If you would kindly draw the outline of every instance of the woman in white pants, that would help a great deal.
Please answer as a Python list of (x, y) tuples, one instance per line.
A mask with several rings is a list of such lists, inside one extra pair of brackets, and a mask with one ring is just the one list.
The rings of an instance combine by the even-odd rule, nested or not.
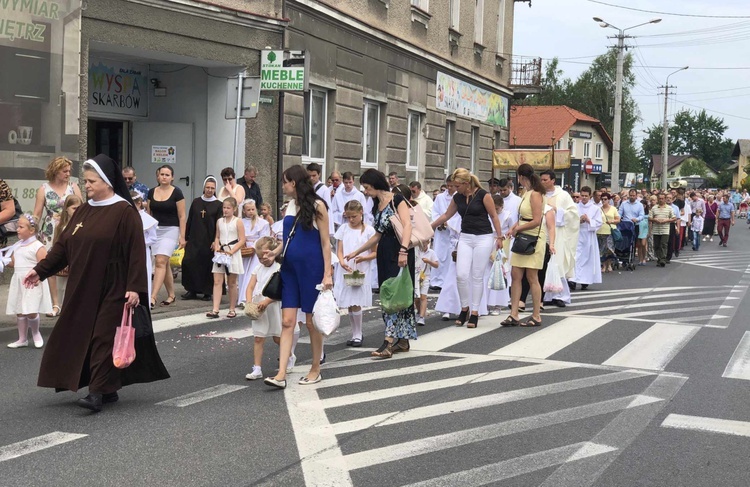
[(502, 230), (491, 195), (483, 189), (477, 177), (464, 168), (457, 168), (451, 176), (457, 190), (445, 213), (431, 224), (433, 229), (443, 224), (457, 212), (461, 218), (461, 233), (458, 244), (456, 265), (458, 290), (461, 303), (461, 312), (456, 322), (456, 326), (462, 326), (469, 319), (468, 328), (475, 328), (478, 324), (479, 307), (486, 286), (484, 275), (491, 252), (502, 244), (501, 237), (493, 236), (493, 226), (497, 236), (502, 236)]

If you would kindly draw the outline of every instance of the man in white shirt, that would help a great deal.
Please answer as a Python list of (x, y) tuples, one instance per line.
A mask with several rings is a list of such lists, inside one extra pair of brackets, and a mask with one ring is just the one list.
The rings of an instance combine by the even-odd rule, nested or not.
[(335, 194), (332, 203), (332, 214), (336, 228), (345, 223), (343, 216), (346, 203), (352, 200), (356, 200), (359, 201), (364, 209), (366, 206), (366, 202), (364, 194), (354, 187), (354, 180), (352, 172), (345, 172), (341, 177), (343, 180), (343, 186), (338, 189)]
[(399, 185), (400, 183), (398, 175), (395, 171), (393, 171), (389, 173), (388, 178), (389, 185), (391, 190)]
[(503, 209), (509, 212), (509, 216), (512, 220), (511, 227), (518, 222), (519, 214), (519, 209), (522, 199), (522, 198), (513, 193), (514, 185), (512, 180), (508, 178), (504, 178), (499, 181), (499, 194), (503, 197), (504, 203)]
[(422, 209), (429, 221), (431, 218), (433, 206), (433, 201), (421, 188), (421, 184), (417, 181), (412, 181), (409, 185), (412, 196), (412, 200), (416, 202)]
[(312, 184), (316, 194), (322, 198), (326, 204), (329, 211), (329, 231), (331, 236), (335, 233), (334, 226), (334, 222), (331, 211), (332, 206), (330, 189), (326, 187), (324, 183), (320, 181), (320, 176), (323, 168), (317, 163), (310, 163), (307, 167), (307, 172), (311, 179)]
[(341, 173), (335, 169), (331, 174), (329, 178), (331, 182), (331, 186), (329, 187), (331, 199), (332, 202), (335, 195), (338, 190), (341, 189), (342, 177)]
[[(454, 249), (451, 243), (451, 235), (447, 224), (441, 226), (436, 229), (433, 241), (433, 248), (437, 255), (440, 266), (433, 270), (431, 276), (431, 287), (436, 291), (443, 287), (452, 259), (451, 253)], [(456, 191), (455, 184), (449, 175), (446, 181), (446, 190), (439, 194), (436, 198), (432, 209), (431, 220), (434, 221), (445, 213)], [(457, 222), (461, 219), (457, 213), (449, 222)]]
[(578, 206), (578, 212), (580, 216), (580, 227), (578, 243), (575, 258), (575, 268), (573, 281), (569, 283), (571, 290), (576, 290), (576, 284), (581, 284), (581, 290), (587, 289), (589, 284), (602, 283), (599, 247), (596, 233), (603, 223), (601, 208), (591, 198), (592, 192), (590, 187), (585, 186), (580, 189), (581, 200)]

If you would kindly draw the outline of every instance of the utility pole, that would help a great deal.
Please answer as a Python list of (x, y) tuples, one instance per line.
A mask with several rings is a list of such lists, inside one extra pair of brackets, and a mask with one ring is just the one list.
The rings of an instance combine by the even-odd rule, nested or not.
[(664, 108), (663, 129), (662, 152), (662, 187), (666, 190), (668, 189), (667, 180), (669, 147), (668, 146), (668, 133), (669, 129), (668, 118), (668, 100), (669, 90), (676, 87), (669, 85), (669, 77), (676, 73), (689, 68), (689, 66), (686, 66), (671, 73), (667, 76), (665, 85), (658, 88), (660, 89), (664, 88)]

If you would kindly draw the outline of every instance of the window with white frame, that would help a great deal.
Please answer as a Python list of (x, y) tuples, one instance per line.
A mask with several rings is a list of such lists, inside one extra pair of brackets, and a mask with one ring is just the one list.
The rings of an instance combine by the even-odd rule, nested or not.
[(478, 160), (479, 152), (479, 127), (471, 127), (471, 149), (470, 170), (472, 173), (476, 173), (477, 164)]
[(445, 133), (445, 173), (447, 177), (455, 168), (455, 121), (450, 120), (446, 122)]
[(407, 133), (408, 133), (407, 144), (407, 150), (406, 171), (418, 171), (421, 151), (421, 135), (422, 115), (417, 112), (409, 111)]
[(450, 28), (456, 31), (459, 31), (460, 9), (460, 0), (449, 0)]
[(327, 109), (328, 93), (324, 90), (314, 88), (305, 94), (304, 138), (303, 143), (303, 155), (310, 159), (314, 159), (323, 161), (326, 155)]
[(483, 36), (484, 0), (475, 0), (475, 8), (474, 31), (474, 42), (477, 44), (483, 45)]
[(559, 150), (562, 149), (562, 139), (558, 139), (555, 144), (555, 150)]
[(504, 48), (505, 22), (505, 0), (499, 0), (498, 20), (497, 29), (497, 43), (496, 48), (497, 54), (505, 58), (509, 57), (505, 52)]
[(362, 166), (370, 166), (377, 167), (378, 163), (380, 112), (380, 104), (376, 102), (365, 101), (363, 105), (362, 140)]
[(583, 147), (583, 157), (589, 158), (590, 156), (591, 142), (584, 142)]
[(570, 153), (571, 158), (573, 158), (575, 157), (576, 149), (576, 141), (573, 139), (569, 139), (569, 143)]
[(429, 11), (429, 0), (411, 0), (411, 5), (412, 5), (419, 8), (424, 11), (427, 12)]
[(600, 160), (603, 159), (603, 144), (601, 143), (596, 143), (595, 148), (595, 158)]

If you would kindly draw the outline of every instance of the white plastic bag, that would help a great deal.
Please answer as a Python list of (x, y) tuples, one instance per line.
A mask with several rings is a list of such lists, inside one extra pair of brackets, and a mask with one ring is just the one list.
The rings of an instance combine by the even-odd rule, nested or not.
[(322, 286), (318, 285), (315, 289), (321, 290), (313, 308), (313, 323), (316, 329), (325, 336), (329, 336), (338, 328), (340, 321), (339, 309), (336, 303), (332, 290), (322, 290)]
[(555, 294), (559, 293), (563, 291), (563, 280), (556, 254), (552, 254), (548, 264), (543, 291)]
[(488, 288), (495, 291), (505, 290), (507, 287), (505, 276), (505, 272), (503, 264), (503, 252), (501, 250), (496, 253), (495, 259), (492, 265), (488, 282)]

